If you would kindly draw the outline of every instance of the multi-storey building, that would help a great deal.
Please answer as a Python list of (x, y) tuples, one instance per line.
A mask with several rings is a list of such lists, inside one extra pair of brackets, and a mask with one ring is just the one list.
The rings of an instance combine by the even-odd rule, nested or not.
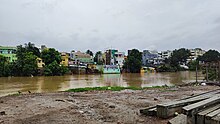
[(142, 64), (146, 66), (150, 66), (158, 63), (157, 62), (159, 56), (157, 51), (153, 51), (145, 50), (142, 52)]
[(166, 59), (170, 58), (173, 52), (169, 50), (165, 51), (163, 51), (159, 53), (161, 58), (165, 60)]
[(78, 52), (72, 52), (70, 53), (70, 57), (71, 61), (74, 61), (76, 65), (77, 64), (82, 63), (84, 64), (87, 64), (94, 63), (93, 57), (88, 54), (80, 52), (81, 51), (76, 51)]
[(115, 58), (115, 63), (119, 65), (121, 67), (123, 67), (125, 60), (124, 56), (125, 58), (125, 53), (123, 52), (116, 52), (114, 56)]
[(70, 57), (70, 53), (63, 52), (59, 53), (61, 54), (61, 59), (63, 60), (59, 63), (65, 66), (68, 66), (69, 64)]
[(119, 51), (114, 49), (108, 49), (110, 50), (106, 50), (105, 54), (106, 56), (106, 60), (105, 64), (108, 65), (115, 65), (116, 63), (115, 57), (115, 53)]
[(194, 49), (188, 49), (190, 50), (190, 54), (191, 54), (189, 58), (188, 60), (187, 58), (187, 62), (194, 61), (200, 56), (203, 56), (201, 55), (205, 54), (206, 51), (201, 49), (202, 48), (196, 48)]
[(37, 60), (37, 64), (38, 68), (42, 68), (46, 65), (45, 64), (42, 59), (38, 57)]
[(13, 62), (17, 60), (16, 53), (16, 47), (2, 46), (0, 46), (0, 55), (1, 55), (5, 57), (6, 57), (9, 62)]

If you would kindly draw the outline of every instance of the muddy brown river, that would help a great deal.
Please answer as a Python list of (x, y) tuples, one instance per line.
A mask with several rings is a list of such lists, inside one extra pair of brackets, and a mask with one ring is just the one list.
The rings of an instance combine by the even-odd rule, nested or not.
[[(1, 77), (0, 80), (0, 96), (16, 93), (19, 91), (27, 93), (27, 91), (36, 92), (38, 93), (43, 92), (48, 92), (63, 91), (72, 88), (94, 87), (107, 86), (121, 86), (125, 87), (129, 86), (142, 87), (157, 86), (166, 85), (164, 84), (171, 86), (171, 85), (182, 84), (191, 82), (195, 82), (196, 78), (196, 74), (195, 72), (183, 71), (185, 72), (165, 73), (155, 73), (133, 74), (114, 74), (92, 75), (74, 75), (60, 76), (46, 77), (42, 76), (36, 77)], [(204, 76), (200, 73), (199, 72), (198, 77), (200, 81), (204, 79)]]

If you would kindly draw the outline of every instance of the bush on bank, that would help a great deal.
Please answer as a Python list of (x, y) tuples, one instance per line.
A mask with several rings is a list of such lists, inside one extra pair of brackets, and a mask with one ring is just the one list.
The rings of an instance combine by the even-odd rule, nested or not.
[(65, 92), (79, 92), (94, 91), (108, 91), (106, 90), (113, 91), (120, 91), (128, 89), (133, 90), (141, 90), (155, 88), (165, 88), (169, 86), (166, 85), (162, 85), (164, 86), (159, 86), (145, 87), (141, 88), (135, 87), (122, 87), (116, 86), (112, 87), (108, 86), (100, 87), (92, 87), (78, 88), (70, 89)]

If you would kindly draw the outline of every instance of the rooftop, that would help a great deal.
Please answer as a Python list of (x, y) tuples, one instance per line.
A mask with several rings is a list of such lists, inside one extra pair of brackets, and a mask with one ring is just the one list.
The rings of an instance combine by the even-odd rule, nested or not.
[(17, 48), (16, 47), (6, 46), (0, 46), (0, 49), (12, 49), (16, 50)]

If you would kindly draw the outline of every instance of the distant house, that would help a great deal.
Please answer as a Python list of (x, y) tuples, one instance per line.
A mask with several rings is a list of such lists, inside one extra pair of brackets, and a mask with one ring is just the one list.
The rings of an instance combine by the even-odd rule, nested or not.
[(106, 50), (104, 54), (105, 60), (104, 58), (105, 64), (106, 65), (119, 65), (121, 68), (123, 66), (125, 59), (125, 53), (123, 52), (119, 52), (118, 50), (114, 49), (108, 49), (110, 50)]
[(106, 60), (105, 64), (108, 65), (115, 65), (116, 63), (115, 57), (115, 53), (119, 51), (114, 49), (108, 49), (110, 50), (106, 50), (105, 54), (106, 58)]
[(125, 53), (123, 52), (116, 52), (114, 56), (115, 56), (115, 60), (116, 62), (115, 63), (119, 65), (121, 67), (123, 67), (125, 60)]
[(153, 51), (145, 50), (142, 52), (142, 64), (146, 66), (150, 66), (156, 64), (158, 63), (155, 63), (159, 56), (157, 51)]
[(60, 64), (62, 64), (62, 65), (67, 67), (69, 65), (70, 57), (70, 53), (63, 52), (59, 53), (61, 54), (61, 60)]
[(190, 54), (191, 54), (189, 58), (188, 60), (187, 58), (187, 63), (191, 61), (195, 61), (199, 56), (201, 56), (206, 53), (206, 51), (201, 49), (202, 48), (196, 48), (194, 49), (188, 49), (190, 50)]
[(173, 52), (169, 50), (165, 51), (162, 51), (159, 53), (160, 57), (164, 60), (170, 58)]
[(79, 64), (80, 63), (85, 64), (89, 64), (94, 63), (94, 61), (93, 57), (88, 54), (80, 52), (81, 51), (76, 51), (78, 52), (71, 52), (70, 54), (70, 58), (74, 65), (75, 64)]
[(16, 53), (17, 48), (15, 47), (4, 46), (0, 46), (0, 55), (1, 55), (5, 57), (6, 57), (9, 62), (13, 62), (17, 60)]
[(46, 65), (45, 64), (42, 59), (38, 57), (37, 60), (37, 61), (38, 68), (42, 68)]

